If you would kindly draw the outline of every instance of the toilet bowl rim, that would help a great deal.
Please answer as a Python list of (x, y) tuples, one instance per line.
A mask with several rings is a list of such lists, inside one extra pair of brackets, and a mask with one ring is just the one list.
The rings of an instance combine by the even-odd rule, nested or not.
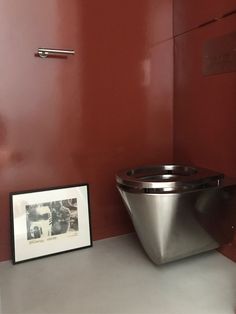
[[(157, 164), (155, 165), (147, 165), (139, 167), (131, 168), (119, 171), (116, 176), (116, 180), (117, 184), (133, 188), (142, 189), (147, 189), (151, 188), (160, 189), (166, 189), (166, 191), (186, 187), (196, 188), (200, 185), (206, 184), (215, 185), (215, 186), (220, 185), (224, 177), (224, 174), (207, 169), (199, 167), (180, 164)], [(178, 170), (185, 171), (185, 174), (181, 175), (178, 171), (175, 172), (176, 168)], [(142, 174), (145, 174), (145, 170), (150, 175), (142, 176)], [(151, 171), (157, 171), (155, 176)], [(188, 170), (190, 174), (187, 174)], [(171, 170), (173, 170), (171, 175)]]

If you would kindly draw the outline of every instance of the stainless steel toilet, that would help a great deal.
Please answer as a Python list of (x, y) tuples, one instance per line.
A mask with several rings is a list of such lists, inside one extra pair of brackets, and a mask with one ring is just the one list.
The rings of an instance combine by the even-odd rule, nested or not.
[(147, 254), (155, 264), (161, 264), (217, 248), (222, 244), (230, 242), (233, 237), (234, 226), (232, 224), (232, 216), (235, 215), (236, 203), (236, 184), (235, 180), (226, 179), (223, 174), (200, 168), (180, 165), (158, 165), (154, 166), (148, 166), (122, 171), (117, 174), (116, 179), (118, 189), (127, 208), (138, 236)]

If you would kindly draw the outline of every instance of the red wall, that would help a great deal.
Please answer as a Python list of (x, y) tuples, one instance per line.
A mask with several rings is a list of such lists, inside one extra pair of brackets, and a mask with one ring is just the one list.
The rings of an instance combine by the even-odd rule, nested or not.
[(183, 0), (174, 0), (174, 34), (177, 35), (191, 30), (197, 28), (197, 27), (215, 19), (219, 19), (232, 12), (236, 10), (235, 0), (199, 0), (195, 1)]
[[(172, 153), (173, 64), (172, 17), (172, 1), (140, 1), (138, 5), (136, 0), (123, 1), (119, 0), (93, 0), (89, 1), (77, 0), (42, 0), (38, 2), (30, 0), (3, 0), (0, 4), (0, 41), (2, 57), (0, 61), (0, 190), (0, 261), (11, 258), (10, 241), (10, 218), (8, 192), (87, 182), (90, 186), (92, 221), (94, 240), (132, 231), (130, 221), (115, 187), (114, 173), (123, 168), (157, 162), (171, 162), (173, 158)], [(42, 60), (33, 56), (39, 46), (76, 49), (76, 55), (65, 60), (57, 59)]]
[[(86, 182), (90, 185), (93, 234), (95, 240), (128, 232), (133, 229), (115, 187), (114, 177), (117, 170), (132, 166), (158, 162), (172, 162), (174, 153), (175, 161), (191, 163), (224, 172), (229, 175), (236, 176), (236, 146), (235, 142), (236, 126), (235, 122), (236, 80), (235, 72), (206, 77), (202, 76), (202, 46), (207, 39), (236, 31), (236, 16), (227, 14), (236, 9), (235, 0), (220, 1), (210, 0), (191, 1), (187, 0), (174, 0), (175, 64), (174, 144), (173, 139), (173, 66), (172, 0), (142, 0), (137, 4), (137, 0), (99, 0), (84, 1), (44, 0), (36, 3), (29, 0), (3, 0), (0, 4), (0, 41), (2, 56), (0, 63), (0, 200), (0, 261), (11, 258), (10, 241), (10, 220), (8, 194), (13, 191), (42, 188)], [(54, 59), (42, 60), (33, 56), (39, 46), (75, 48), (76, 56), (65, 60)], [(224, 247), (224, 252), (233, 258), (236, 256), (234, 246)], [(199, 28), (197, 27), (215, 18), (223, 18), (219, 21)]]
[[(175, 33), (178, 34), (175, 38), (175, 82), (174, 95), (175, 99), (174, 106), (174, 158), (176, 162), (191, 163), (200, 166), (223, 172), (229, 176), (236, 177), (236, 119), (236, 72), (207, 76), (202, 75), (203, 45), (208, 39), (218, 37), (222, 35), (236, 31), (236, 14), (230, 15), (218, 21), (199, 28), (190, 29), (195, 26), (208, 21), (215, 16), (221, 16), (229, 11), (236, 9), (235, 1), (201, 1), (195, 2), (191, 1), (175, 0), (175, 7), (174, 17), (175, 25)], [(236, 236), (235, 243), (224, 248), (224, 253), (236, 260)], [(203, 5), (206, 10), (202, 10)], [(184, 34), (179, 34), (182, 32), (187, 32)]]

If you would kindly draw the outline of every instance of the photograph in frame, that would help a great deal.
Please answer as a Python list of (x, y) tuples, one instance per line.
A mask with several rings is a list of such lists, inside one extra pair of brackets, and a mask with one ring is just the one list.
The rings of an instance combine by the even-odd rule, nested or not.
[(63, 187), (52, 188), (41, 190), (18, 192), (11, 193), (10, 196), (12, 223), (13, 263), (15, 264), (25, 261), (47, 256), (84, 248), (92, 246), (88, 184), (78, 185)]

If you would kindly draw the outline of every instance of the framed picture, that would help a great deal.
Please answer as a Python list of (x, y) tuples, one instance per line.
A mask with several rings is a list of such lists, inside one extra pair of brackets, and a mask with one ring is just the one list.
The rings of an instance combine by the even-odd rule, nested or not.
[(90, 221), (89, 196), (88, 184), (78, 185), (64, 187), (50, 188), (46, 190), (29, 191), (21, 192), (15, 192), (10, 194), (11, 212), (12, 218), (13, 260), (14, 264), (29, 260), (65, 252), (84, 248), (92, 246), (92, 241)]

